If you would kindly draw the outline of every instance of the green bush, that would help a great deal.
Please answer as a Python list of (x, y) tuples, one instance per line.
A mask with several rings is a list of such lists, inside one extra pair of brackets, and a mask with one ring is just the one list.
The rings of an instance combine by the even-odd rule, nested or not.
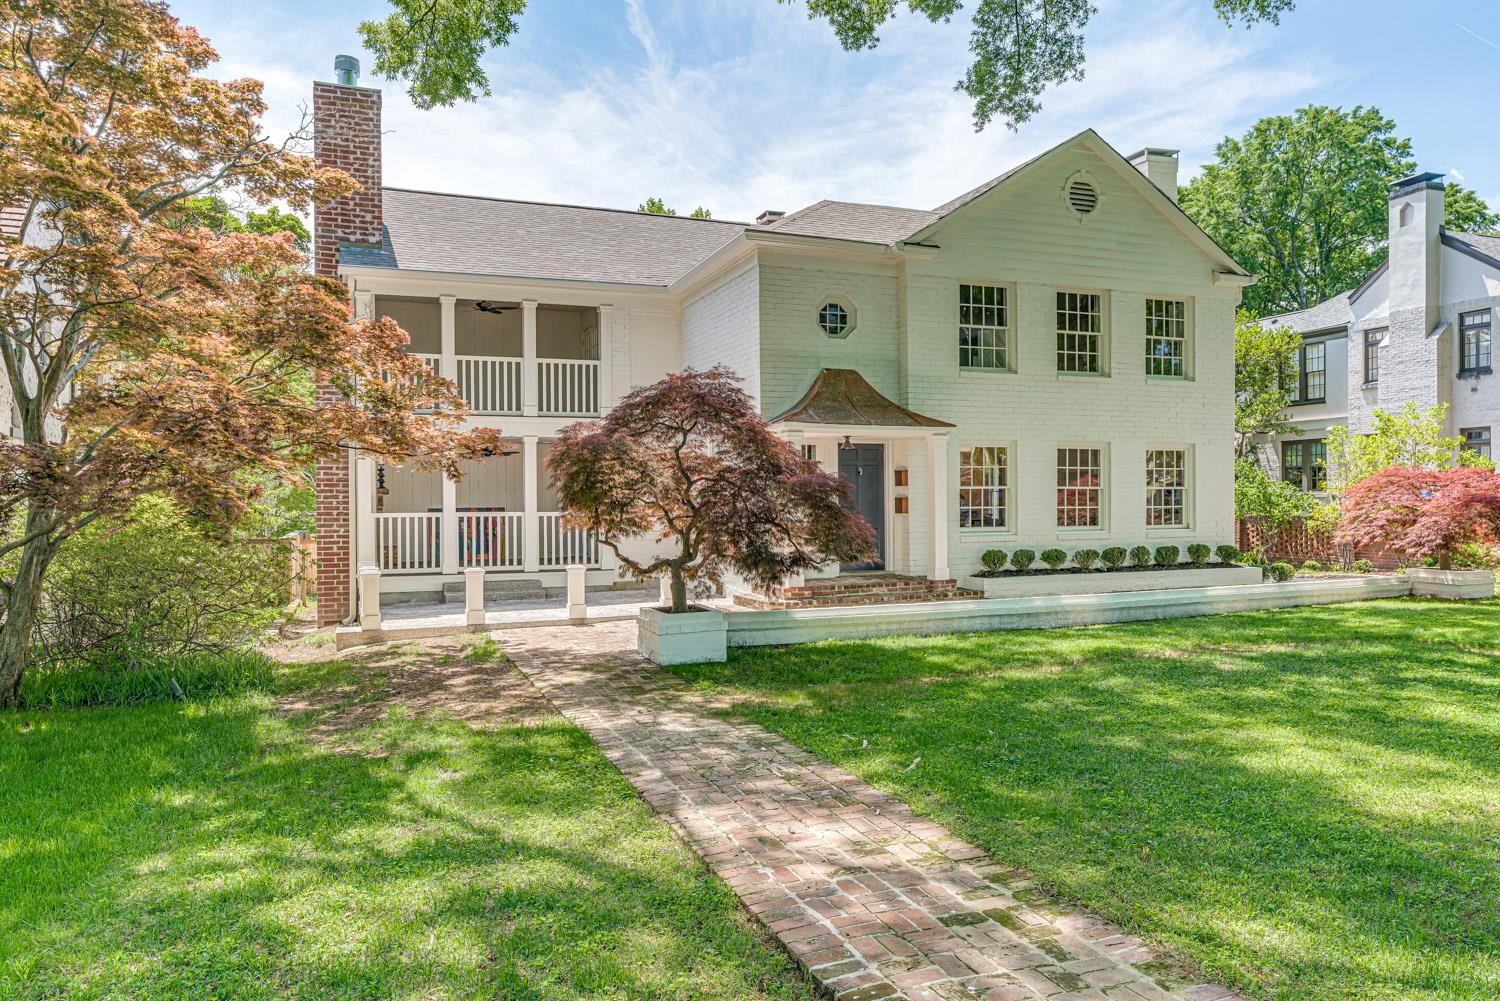
[(1453, 552), (1453, 568), (1457, 570), (1481, 569), (1500, 570), (1500, 547), (1473, 542), (1460, 544)]
[(1089, 570), (1099, 563), (1101, 555), (1098, 550), (1085, 548), (1077, 551), (1073, 555), (1073, 561), (1080, 569)]
[(1156, 565), (1162, 567), (1176, 566), (1180, 560), (1180, 548), (1173, 545), (1164, 545), (1156, 548), (1153, 555), (1153, 559)]
[(1307, 560), (1302, 564), (1301, 571), (1305, 573), (1320, 573), (1323, 569), (1322, 565), (1317, 560)]
[(1018, 549), (1012, 555), (1010, 561), (1012, 567), (1018, 571), (1025, 571), (1034, 563), (1036, 556), (1034, 551), (1027, 549)]
[(1130, 548), (1129, 554), (1132, 566), (1142, 568), (1150, 565), (1153, 557), (1152, 551), (1147, 547), (1142, 545)]
[(1200, 544), (1190, 544), (1186, 549), (1189, 560), (1194, 567), (1203, 567), (1207, 562), (1212, 551), (1208, 545), (1199, 543)]
[(1060, 549), (1054, 548), (1050, 548), (1043, 551), (1040, 555), (1040, 560), (1051, 569), (1056, 570), (1062, 567), (1068, 561), (1068, 556), (1066, 552)]
[(273, 661), (257, 651), (233, 650), (213, 653), (188, 653), (110, 666), (99, 664), (46, 664), (29, 668), (22, 682), (21, 698), (27, 709), (69, 709), (104, 706), (125, 706), (173, 700), (171, 682), (175, 680), (187, 700), (197, 700), (249, 690), (269, 690), (273, 681)]
[(1376, 568), (1371, 560), (1364, 559), (1358, 559), (1353, 562), (1352, 569), (1355, 573), (1366, 574), (1371, 572)]
[(1291, 580), (1295, 572), (1294, 567), (1289, 562), (1279, 561), (1270, 565), (1267, 569), (1271, 579), (1279, 583)]
[(1242, 554), (1235, 546), (1229, 545), (1219, 545), (1215, 550), (1215, 554), (1220, 562), (1226, 564), (1235, 564), (1241, 562)]
[(999, 571), (1004, 569), (1008, 561), (1008, 555), (1003, 549), (988, 549), (981, 555), (981, 563), (986, 570)]
[(1126, 549), (1119, 547), (1108, 547), (1101, 552), (1101, 560), (1108, 569), (1118, 569), (1123, 566), (1128, 556)]
[(1240, 553), (1239, 563), (1248, 566), (1256, 566), (1263, 567), (1267, 565), (1267, 558), (1264, 553), (1253, 551)]

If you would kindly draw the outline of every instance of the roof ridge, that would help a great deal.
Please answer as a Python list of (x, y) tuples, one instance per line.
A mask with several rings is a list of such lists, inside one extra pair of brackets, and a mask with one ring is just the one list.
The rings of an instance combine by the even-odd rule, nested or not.
[(501, 197), (400, 187), (383, 185), (381, 190), (451, 198), (459, 198), (493, 202), (577, 209), (584, 211), (608, 212), (627, 215), (687, 221), (697, 223), (710, 223), (749, 228), (753, 223), (724, 219), (710, 218), (706, 219), (690, 216), (667, 215), (603, 206), (594, 206), (571, 203)]

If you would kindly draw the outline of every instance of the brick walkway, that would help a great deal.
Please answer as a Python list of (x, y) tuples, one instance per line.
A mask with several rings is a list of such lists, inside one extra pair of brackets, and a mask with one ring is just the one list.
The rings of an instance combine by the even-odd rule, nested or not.
[(516, 630), (495, 634), (520, 668), (569, 719), (586, 730), (616, 766), (734, 890), (791, 954), (839, 999), (855, 1001), (905, 997), (925, 1001), (1048, 999), (1052, 1001), (1215, 1001), (1237, 997), (1219, 986), (1198, 983), (1178, 965), (1158, 958), (1138, 939), (1094, 916), (1053, 903), (1015, 872), (863, 782), (754, 724), (721, 720), (670, 675), (634, 655), (635, 623), (612, 623), (577, 628)]

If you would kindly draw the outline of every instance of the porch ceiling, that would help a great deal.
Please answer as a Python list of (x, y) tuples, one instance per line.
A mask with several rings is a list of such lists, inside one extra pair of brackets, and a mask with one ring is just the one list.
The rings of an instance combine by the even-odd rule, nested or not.
[(953, 424), (920, 414), (903, 407), (881, 394), (855, 370), (824, 368), (796, 404), (770, 420), (771, 424), (824, 425), (842, 428), (872, 427), (902, 429), (939, 429), (954, 428)]

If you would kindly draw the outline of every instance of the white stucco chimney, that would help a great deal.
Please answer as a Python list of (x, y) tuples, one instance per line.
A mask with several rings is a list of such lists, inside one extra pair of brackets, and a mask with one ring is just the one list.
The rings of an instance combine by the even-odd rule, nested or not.
[(1429, 172), (1408, 177), (1394, 183), (1389, 199), (1389, 303), (1391, 311), (1421, 308), (1429, 330), (1436, 323), (1440, 298), (1441, 230), (1445, 214), (1445, 195), (1442, 174)]
[(1178, 183), (1179, 151), (1174, 149), (1146, 147), (1126, 159), (1160, 189), (1175, 203), (1178, 199)]

